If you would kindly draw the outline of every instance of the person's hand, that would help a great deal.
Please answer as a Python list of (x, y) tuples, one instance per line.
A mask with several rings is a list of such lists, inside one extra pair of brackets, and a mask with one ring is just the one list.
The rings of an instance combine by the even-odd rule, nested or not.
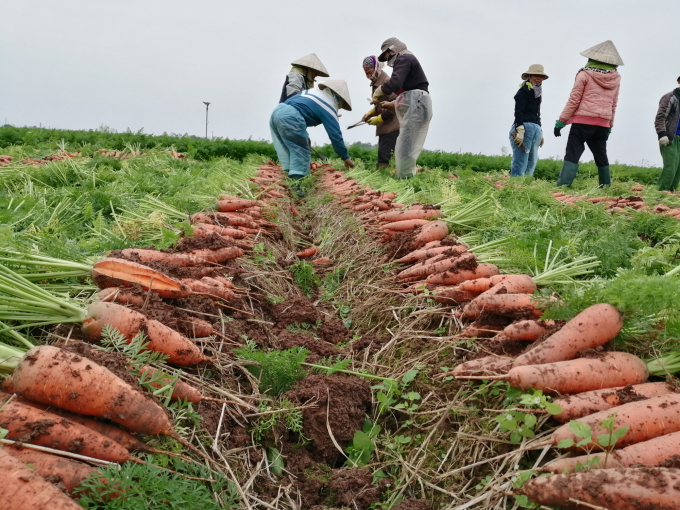
[(346, 169), (351, 169), (355, 168), (355, 165), (351, 159), (352, 158), (347, 158), (349, 159), (344, 160), (344, 165)]
[(379, 103), (381, 98), (385, 95), (381, 87), (377, 87), (373, 94), (372, 99), (372, 104), (377, 104)]
[(376, 126), (384, 122), (384, 121), (381, 114), (377, 116), (372, 118), (367, 122), (371, 125)]
[(390, 102), (384, 101), (379, 104), (380, 108), (386, 109), (389, 110), (395, 110), (395, 104), (396, 100)]
[(662, 146), (668, 146), (670, 142), (668, 137), (666, 136), (659, 138), (659, 145)]
[(561, 129), (563, 129), (566, 125), (567, 124), (561, 121), (562, 120), (557, 120), (555, 124), (554, 132), (554, 136), (556, 137), (560, 137), (561, 135)]
[(516, 133), (513, 135), (515, 143), (517, 146), (521, 146), (523, 143), (525, 134), (525, 130), (524, 126), (518, 126), (516, 129)]
[(545, 140), (544, 135), (542, 132), (541, 140), (539, 146), (539, 147), (543, 147)]
[(376, 113), (375, 109), (373, 109), (368, 112), (362, 117), (362, 121), (367, 122), (368, 120), (376, 115)]

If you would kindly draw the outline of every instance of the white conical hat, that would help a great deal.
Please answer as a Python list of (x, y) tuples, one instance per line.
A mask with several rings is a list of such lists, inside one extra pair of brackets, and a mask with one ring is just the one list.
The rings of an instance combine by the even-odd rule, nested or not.
[(624, 64), (616, 48), (611, 40), (607, 40), (580, 53), (580, 55), (599, 62), (619, 66), (625, 65)]
[(343, 99), (345, 105), (343, 106), (346, 110), (351, 111), (352, 109), (350, 96), (346, 81), (342, 80), (326, 80), (318, 84), (319, 89), (322, 90), (325, 88), (328, 88), (334, 92)]
[(292, 62), (291, 65), (295, 65), (310, 68), (319, 72), (320, 76), (329, 77), (329, 73), (323, 64), (315, 53), (311, 53)]

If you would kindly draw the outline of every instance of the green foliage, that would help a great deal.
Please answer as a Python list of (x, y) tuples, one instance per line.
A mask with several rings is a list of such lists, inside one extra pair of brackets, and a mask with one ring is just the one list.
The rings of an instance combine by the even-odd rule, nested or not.
[[(589, 453), (597, 448), (605, 451), (605, 465), (610, 452), (614, 450), (616, 443), (629, 431), (629, 425), (615, 429), (616, 412), (602, 421), (601, 427), (607, 432), (594, 438), (592, 436), (592, 430), (590, 426), (579, 421), (573, 420), (569, 422), (569, 428), (580, 441), (576, 442), (570, 438), (561, 440), (556, 447), (560, 448), (567, 448), (578, 447)], [(576, 467), (577, 471), (582, 470), (586, 470), (595, 465), (599, 464), (599, 457), (595, 457), (588, 461), (585, 465), (578, 463)]]
[[(160, 510), (199, 508), (203, 510), (216, 510), (226, 508), (240, 509), (236, 488), (221, 475), (210, 471), (198, 464), (179, 462), (173, 467), (186, 475), (216, 480), (212, 483), (192, 480), (177, 474), (172, 474), (151, 465), (128, 462), (120, 466), (100, 468), (97, 474), (83, 481), (79, 489), (80, 497), (79, 504), (87, 509), (108, 510), (137, 509)], [(223, 504), (217, 502), (213, 494), (218, 494)]]
[(296, 284), (304, 293), (307, 297), (311, 297), (314, 293), (316, 289), (321, 283), (321, 278), (315, 273), (314, 266), (310, 263), (303, 260), (291, 265), (289, 269), (293, 275)]
[(265, 352), (257, 348), (256, 344), (249, 340), (245, 346), (234, 351), (241, 359), (252, 363), (247, 365), (248, 370), (260, 381), (260, 392), (264, 394), (279, 395), (289, 390), (295, 382), (304, 377), (305, 373), (302, 364), (308, 355), (308, 351), (301, 347), (295, 347), (291, 349), (280, 351), (276, 350)]
[[(419, 372), (419, 369), (413, 369), (406, 372), (402, 377), (400, 382), (392, 379), (381, 382), (383, 383), (372, 388), (380, 391), (376, 394), (376, 399), (379, 403), (378, 409), (379, 413), (383, 413), (392, 406), (398, 409), (408, 411), (415, 411), (419, 406), (414, 402), (420, 399), (420, 395), (416, 392), (410, 392), (404, 395), (404, 393), (410, 383), (415, 379)], [(404, 397), (405, 401), (398, 404), (400, 397)]]
[[(496, 417), (495, 420), (499, 425), (500, 432), (510, 432), (510, 438), (511, 442), (516, 444), (521, 442), (525, 438), (531, 438), (535, 436), (535, 427), (537, 423), (537, 418), (535, 414), (511, 410)], [(508, 408), (515, 408), (518, 404), (533, 409), (545, 410), (548, 413), (554, 415), (562, 412), (560, 406), (551, 402), (549, 397), (545, 396), (541, 390), (531, 390), (525, 393), (508, 385), (504, 405)]]
[(376, 445), (373, 440), (380, 434), (381, 427), (370, 420), (365, 420), (362, 430), (356, 431), (351, 441), (345, 450), (348, 459), (344, 464), (354, 467), (359, 467), (370, 463), (372, 454), (376, 450)]
[(301, 409), (296, 409), (293, 403), (288, 399), (282, 399), (275, 408), (269, 401), (260, 401), (259, 408), (259, 413), (268, 413), (266, 414), (261, 414), (253, 423), (251, 431), (255, 440), (260, 443), (267, 433), (273, 432), (280, 423), (288, 430), (295, 433), (302, 434), (303, 426), (303, 418)]

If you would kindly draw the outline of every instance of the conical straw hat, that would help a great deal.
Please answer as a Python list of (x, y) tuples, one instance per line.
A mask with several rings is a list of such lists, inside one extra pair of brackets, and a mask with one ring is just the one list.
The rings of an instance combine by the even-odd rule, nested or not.
[(328, 88), (334, 92), (343, 99), (345, 105), (343, 106), (346, 110), (351, 111), (352, 109), (350, 96), (346, 81), (342, 80), (325, 80), (327, 81), (320, 82), (318, 86), (321, 91), (325, 88)]
[(291, 65), (296, 65), (298, 66), (310, 68), (319, 72), (319, 75), (323, 77), (329, 77), (329, 74), (327, 70), (315, 53), (311, 53), (292, 62)]
[(580, 53), (580, 55), (599, 62), (619, 66), (625, 65), (624, 64), (616, 48), (611, 40), (607, 40)]

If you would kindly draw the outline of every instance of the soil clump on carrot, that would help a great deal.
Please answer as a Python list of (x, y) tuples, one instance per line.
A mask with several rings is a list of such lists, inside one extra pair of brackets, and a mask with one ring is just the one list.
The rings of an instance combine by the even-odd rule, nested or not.
[(219, 249), (234, 246), (234, 243), (228, 240), (216, 233), (213, 233), (204, 237), (182, 237), (176, 245), (171, 250), (163, 250), (161, 251), (174, 252), (188, 252), (201, 249)]

